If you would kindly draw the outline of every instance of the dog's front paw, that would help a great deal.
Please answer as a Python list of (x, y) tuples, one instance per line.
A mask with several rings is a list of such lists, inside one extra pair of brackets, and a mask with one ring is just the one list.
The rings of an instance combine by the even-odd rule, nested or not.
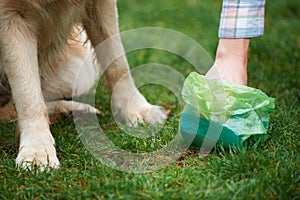
[(49, 133), (44, 135), (40, 134), (41, 135), (37, 134), (33, 137), (27, 136), (21, 137), (21, 139), (19, 151), (18, 155), (16, 159), (16, 163), (19, 168), (32, 170), (33, 169), (37, 168), (42, 171), (46, 169), (47, 168), (53, 168), (55, 169), (59, 167), (59, 161), (56, 155), (56, 152), (54, 144), (54, 140), (50, 132)]
[(163, 107), (155, 105), (149, 105), (149, 108), (145, 108), (138, 111), (137, 112), (137, 120), (130, 124), (136, 124), (136, 122), (147, 123), (152, 124), (150, 125), (163, 124), (167, 118), (167, 113)]
[(113, 102), (113, 110), (114, 115), (118, 121), (131, 127), (136, 127), (139, 123), (155, 125), (163, 124), (167, 118), (167, 113), (163, 107), (149, 104), (144, 97), (140, 94), (136, 94), (136, 96), (135, 97), (123, 100), (121, 99), (115, 98)]

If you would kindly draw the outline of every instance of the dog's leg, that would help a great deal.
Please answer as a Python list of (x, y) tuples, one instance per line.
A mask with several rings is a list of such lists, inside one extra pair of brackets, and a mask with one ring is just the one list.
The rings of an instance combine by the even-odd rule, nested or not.
[(93, 5), (87, 5), (87, 18), (83, 24), (92, 43), (96, 50), (97, 58), (104, 71), (105, 78), (109, 87), (113, 91), (112, 103), (113, 101), (113, 109), (119, 118), (128, 125), (132, 126), (136, 126), (139, 122), (152, 124), (163, 123), (166, 118), (166, 113), (162, 107), (150, 105), (147, 101), (135, 86), (129, 71), (128, 63), (124, 54), (118, 58), (124, 51), (120, 36), (118, 35), (119, 31), (117, 17), (116, 2), (113, 0), (103, 0), (99, 1), (93, 1)]
[(18, 118), (18, 123), (20, 131), (20, 144), (19, 151), (16, 162), (19, 167), (31, 169), (34, 165), (43, 168), (47, 166), (55, 168), (59, 165), (54, 144), (54, 140), (50, 132), (48, 118), (47, 109), (43, 99), (40, 82), (37, 54), (37, 41), (28, 21), (21, 16), (18, 12), (14, 12), (13, 9), (8, 10), (0, 3), (0, 15), (1, 23), (0, 27), (1, 41), (1, 50), (4, 62), (4, 66), (11, 88), (13, 98), (17, 112)]
[(58, 100), (60, 101), (55, 101), (47, 102), (46, 105), (47, 103), (48, 112), (50, 116), (53, 115), (61, 114), (68, 115), (72, 113), (73, 112), (78, 112), (94, 114), (99, 114), (100, 112), (99, 110), (87, 104), (82, 103), (74, 101)]

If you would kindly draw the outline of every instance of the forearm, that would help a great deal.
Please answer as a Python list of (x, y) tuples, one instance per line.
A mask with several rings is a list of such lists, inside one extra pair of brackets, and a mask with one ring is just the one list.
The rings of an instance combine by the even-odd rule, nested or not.
[(248, 46), (249, 48), (250, 39), (246, 38), (236, 39), (223, 38), (219, 40), (219, 42), (216, 54), (216, 59), (222, 59), (233, 58), (241, 60), (245, 65), (245, 67), (246, 67), (248, 55)]
[(214, 65), (208, 72), (206, 75), (209, 78), (225, 80), (244, 85), (247, 85), (247, 73), (248, 51), (250, 40), (250, 38), (257, 37), (263, 35), (264, 27), (264, 12), (265, 0), (223, 0), (223, 4), (221, 17), (219, 31), (219, 41)]
[(209, 71), (206, 75), (206, 77), (215, 79), (226, 80), (240, 84), (247, 85), (247, 70), (248, 52), (248, 48), (250, 39), (220, 39), (218, 46), (214, 65)]

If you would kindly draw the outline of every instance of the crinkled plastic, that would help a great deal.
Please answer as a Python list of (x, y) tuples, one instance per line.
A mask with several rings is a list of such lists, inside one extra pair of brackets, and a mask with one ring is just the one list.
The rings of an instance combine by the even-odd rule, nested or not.
[(217, 143), (226, 146), (234, 146), (241, 147), (244, 141), (251, 137), (265, 138), (267, 135), (269, 116), (275, 107), (274, 103), (274, 99), (269, 97), (261, 91), (257, 89), (232, 83), (227, 81), (220, 81), (206, 78), (194, 72), (192, 72), (185, 81), (182, 93), (182, 96), (185, 106), (180, 119), (180, 131), (184, 138), (193, 138), (191, 146), (200, 147), (203, 143), (204, 140), (215, 144)]

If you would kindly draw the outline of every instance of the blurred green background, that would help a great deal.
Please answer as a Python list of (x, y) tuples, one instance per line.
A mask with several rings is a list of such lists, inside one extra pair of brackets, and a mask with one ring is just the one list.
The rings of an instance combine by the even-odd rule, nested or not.
[[(56, 142), (58, 156), (61, 162), (61, 169), (37, 174), (33, 172), (20, 171), (16, 169), (15, 162), (16, 152), (14, 148), (14, 136), (16, 123), (0, 122), (0, 147), (1, 151), (0, 164), (0, 199), (198, 199), (300, 199), (299, 147), (300, 143), (300, 104), (298, 98), (298, 92), (300, 88), (300, 1), (290, 0), (283, 1), (273, 0), (266, 3), (265, 36), (252, 39), (250, 49), (248, 70), (249, 74), (249, 86), (261, 89), (276, 100), (276, 108), (271, 117), (269, 133), (267, 142), (251, 144), (240, 150), (233, 148), (225, 151), (222, 147), (216, 147), (207, 157), (199, 157), (199, 149), (188, 149), (176, 162), (165, 168), (152, 173), (140, 174), (134, 174), (117, 171), (106, 166), (93, 157), (84, 147), (76, 132), (71, 116), (50, 127)], [(118, 2), (120, 26), (121, 31), (144, 27), (163, 27), (183, 33), (192, 38), (204, 47), (210, 56), (214, 59), (218, 38), (219, 19), (222, 1), (200, 0), (144, 1), (130, 0)], [(129, 151), (138, 152), (142, 151), (147, 152), (168, 145), (178, 130), (180, 107), (176, 98), (168, 89), (155, 85), (148, 85), (140, 88), (142, 92), (151, 103), (163, 105), (167, 109), (171, 111), (169, 119), (162, 130), (154, 136), (144, 140), (129, 136), (116, 126), (110, 110), (110, 93), (106, 87), (98, 88), (96, 105), (101, 111), (99, 120), (108, 137), (117, 145)], [(168, 52), (157, 50), (139, 50), (128, 54), (128, 59), (132, 68), (139, 65), (154, 62), (170, 66), (184, 76), (195, 70), (191, 65), (181, 58)]]

